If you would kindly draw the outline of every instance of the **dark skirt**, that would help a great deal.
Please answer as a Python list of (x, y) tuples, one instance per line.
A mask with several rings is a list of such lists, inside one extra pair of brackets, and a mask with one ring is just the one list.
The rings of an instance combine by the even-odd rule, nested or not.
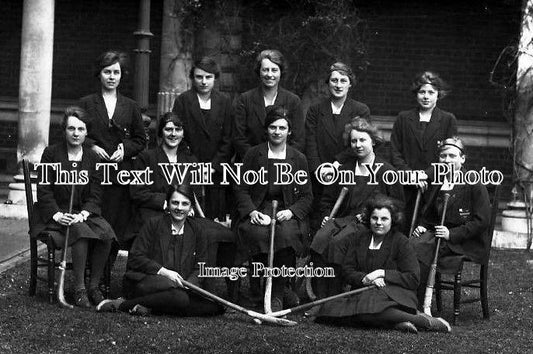
[[(237, 227), (238, 233), (239, 248), (244, 249), (252, 256), (263, 253), (268, 253), (270, 246), (270, 225), (253, 225), (248, 217), (241, 221)], [(291, 220), (280, 222), (276, 222), (274, 242), (274, 252), (282, 249), (291, 247), (298, 254), (303, 254), (305, 247), (303, 237), (299, 222), (294, 216)], [(272, 217), (272, 208), (271, 203), (266, 203), (264, 207), (259, 209), (259, 211)]]
[[(437, 241), (436, 240), (434, 231), (427, 231), (418, 238), (412, 237), (409, 239), (419, 261), (426, 266), (430, 267), (433, 260)], [(463, 256), (456, 253), (451, 250), (448, 245), (448, 241), (441, 239), (437, 265), (437, 270), (442, 273), (450, 274), (454, 274), (458, 271), (462, 264)]]
[[(391, 284), (387, 284), (385, 288), (381, 289), (372, 289), (364, 292), (325, 303), (320, 310), (318, 316), (331, 317), (348, 317), (361, 314), (375, 314), (380, 313), (389, 308), (394, 307), (402, 309), (410, 313), (416, 313), (416, 297), (413, 291), (401, 288)], [(396, 293), (400, 289), (405, 292), (410, 298), (414, 298), (413, 306), (408, 306), (393, 299), (386, 290), (387, 287), (395, 287)]]
[[(69, 246), (70, 246), (80, 239), (109, 240), (115, 240), (116, 238), (115, 234), (109, 223), (102, 217), (97, 215), (91, 215), (85, 222), (72, 224), (70, 227), (69, 236)], [(50, 223), (48, 223), (45, 230), (51, 234), (57, 247), (62, 247), (64, 243), (65, 237), (66, 227), (59, 224), (52, 220)]]
[(348, 240), (356, 235), (363, 226), (357, 223), (351, 215), (343, 218), (339, 218), (328, 222), (320, 229), (318, 230), (313, 239), (311, 245), (311, 250), (322, 256), (326, 263), (342, 264), (342, 260), (344, 259), (344, 255), (336, 245), (339, 241), (343, 244), (348, 242), (342, 242)]

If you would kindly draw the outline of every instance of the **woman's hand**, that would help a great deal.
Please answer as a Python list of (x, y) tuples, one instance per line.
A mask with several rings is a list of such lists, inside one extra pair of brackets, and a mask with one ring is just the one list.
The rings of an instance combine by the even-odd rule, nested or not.
[(182, 282), (183, 278), (182, 277), (179, 273), (169, 269), (162, 267), (158, 272), (157, 274), (163, 276), (177, 284), (180, 287), (184, 288), (184, 286)]
[(59, 213), (56, 218), (54, 215), (54, 220), (61, 225), (65, 226), (69, 226), (74, 223), (83, 222), (84, 218), (82, 214), (61, 213)]
[(122, 162), (124, 157), (124, 153), (123, 144), (118, 144), (117, 149), (112, 155), (113, 156), (109, 157), (109, 160), (115, 162)]
[(285, 209), (287, 210), (284, 210), (277, 212), (276, 217), (277, 220), (281, 222), (282, 221), (290, 220), (294, 216), (291, 210), (289, 209)]
[(382, 288), (386, 286), (384, 279), (385, 278), (378, 278), (376, 279), (371, 283), (377, 286), (378, 288)]
[(428, 188), (428, 184), (427, 179), (428, 181), (428, 175), (423, 171), (421, 171), (418, 175), (418, 182), (417, 186), (421, 191), (422, 193), (426, 191)]
[(427, 229), (423, 226), (417, 226), (413, 232), (413, 236), (418, 238), (419, 237), (427, 231)]
[(449, 229), (446, 226), (438, 225), (436, 226), (435, 227), (435, 237), (445, 238), (443, 239), (448, 240), (450, 239), (449, 233)]
[(334, 220), (334, 218), (330, 218), (329, 216), (325, 216), (322, 221), (321, 223), (321, 227), (322, 227), (330, 220)]
[(91, 146), (91, 150), (95, 152), (100, 158), (101, 159), (107, 161), (110, 159), (109, 156), (104, 149), (96, 145)]
[(257, 225), (266, 225), (270, 224), (270, 217), (267, 215), (260, 212), (256, 210), (254, 210), (249, 214), (251, 221), (252, 224)]
[[(368, 285), (372, 284), (378, 279), (383, 279), (385, 275), (385, 271), (382, 269), (377, 269), (372, 272), (367, 274), (362, 280), (362, 282), (364, 285)], [(384, 280), (383, 283), (384, 285)]]

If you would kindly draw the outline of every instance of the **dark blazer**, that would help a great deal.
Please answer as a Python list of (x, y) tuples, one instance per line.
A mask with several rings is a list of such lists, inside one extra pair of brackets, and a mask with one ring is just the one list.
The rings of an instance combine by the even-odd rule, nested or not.
[(369, 229), (364, 229), (364, 231), (356, 237), (350, 237), (351, 243), (349, 246), (342, 269), (343, 275), (348, 283), (355, 288), (363, 287), (362, 280), (367, 274), (377, 269), (384, 269), (386, 286), (382, 289), (388, 296), (401, 305), (411, 308), (417, 308), (416, 290), (419, 283), (420, 272), (417, 257), (408, 240), (404, 235), (398, 232), (391, 232), (385, 236), (381, 248), (378, 252), (376, 261), (377, 267), (374, 269), (367, 269), (367, 254), (372, 235)]
[[(312, 194), (309, 176), (306, 184), (300, 185), (295, 183), (282, 185), (283, 202), (287, 209), (291, 210), (297, 220), (304, 220), (311, 209), (312, 199)], [(268, 191), (268, 184), (264, 185), (259, 183), (252, 185), (248, 185), (242, 182), (237, 187), (236, 193), (237, 209), (241, 219), (247, 218), (250, 212), (257, 209), (265, 199)], [(241, 171), (241, 175), (250, 170), (258, 171), (262, 167), (267, 168), (268, 164), (268, 148), (267, 143), (263, 143), (250, 149), (245, 157)], [(293, 174), (299, 170), (306, 171), (308, 174), (307, 162), (304, 155), (292, 147), (287, 146), (285, 162), (291, 165)], [(276, 176), (267, 176), (269, 180)]]
[[(467, 256), (476, 262), (484, 262), (491, 246), (487, 232), (490, 221), (490, 205), (489, 196), (486, 187), (480, 183), (473, 185), (455, 185), (450, 193), (444, 225), (449, 228), (450, 236), (450, 240), (446, 243), (453, 252)], [(440, 196), (440, 185), (431, 185), (424, 195), (424, 204), (422, 210), (420, 225), (424, 226), (429, 230), (433, 230), (434, 226), (440, 224), (442, 204), (442, 200)]]
[[(305, 126), (306, 134), (306, 141), (305, 152), (309, 163), (310, 171), (314, 172), (321, 163), (328, 162), (333, 162), (337, 159), (334, 157), (345, 149), (343, 138), (344, 126), (353, 118), (358, 116), (366, 119), (370, 119), (370, 110), (367, 105), (349, 98), (347, 98), (339, 116), (334, 118), (331, 107), (331, 100), (327, 98), (310, 107), (307, 113)], [(341, 123), (336, 125), (334, 119), (339, 119)]]
[(437, 161), (438, 147), (437, 142), (453, 136), (457, 134), (457, 122), (455, 116), (451, 113), (442, 110), (437, 107), (433, 110), (431, 118), (425, 130), (423, 136), (419, 134), (417, 127), (419, 123), (419, 112), (418, 108), (407, 111), (400, 112), (394, 124), (391, 136), (391, 144), (392, 162), (394, 166), (400, 170), (425, 170), (429, 167), (431, 163)]
[(212, 162), (215, 169), (221, 171), (220, 162), (229, 162), (233, 154), (233, 149), (231, 139), (232, 122), (231, 113), (231, 101), (227, 96), (215, 90), (211, 92), (211, 107), (207, 119), (204, 119), (195, 90), (189, 90), (178, 96), (174, 104), (173, 110), (182, 120), (184, 124), (185, 136), (184, 138), (191, 149), (192, 153), (202, 162)]
[[(376, 174), (376, 179), (379, 184), (373, 185), (367, 184), (361, 185), (347, 185), (349, 191), (342, 204), (337, 214), (336, 218), (341, 218), (347, 216), (354, 216), (364, 211), (367, 200), (379, 194), (385, 195), (395, 199), (402, 204), (399, 205), (403, 208), (404, 198), (403, 186), (399, 183), (389, 185), (383, 182), (383, 174), (388, 170), (397, 171), (394, 167), (380, 157), (376, 156), (373, 164), (383, 163), (383, 165)], [(320, 203), (320, 211), (322, 218), (328, 215), (333, 207), (343, 186), (337, 183), (325, 187)], [(356, 160), (352, 159), (340, 167), (339, 170), (346, 170), (355, 171), (356, 164)]]
[[(54, 214), (58, 212), (68, 212), (72, 184), (60, 185), (56, 183), (56, 176), (52, 168), (48, 168), (48, 177), (47, 179), (50, 184), (41, 183), (43, 176), (43, 169), (39, 167), (38, 172), (37, 197), (38, 202), (35, 205), (35, 215), (34, 220), (35, 224), (32, 227), (32, 236), (35, 236), (46, 229), (47, 223), (51, 222)], [(101, 172), (95, 169), (96, 163), (100, 161), (98, 157), (90, 148), (83, 147), (83, 154), (81, 162), (77, 167), (78, 171), (83, 170), (87, 171), (89, 180), (87, 184), (76, 184), (73, 205), (73, 211), (78, 212), (84, 210), (97, 215), (101, 213), (100, 205), (101, 197)], [(70, 171), (74, 162), (69, 162), (68, 157), (66, 142), (62, 142), (51, 146), (46, 147), (41, 158), (41, 163), (60, 163), (62, 170)]]
[[(135, 281), (140, 281), (147, 275), (156, 275), (167, 259), (168, 255), (168, 249), (171, 237), (176, 237), (171, 234), (171, 216), (167, 214), (150, 219), (143, 227), (139, 235), (135, 240), (129, 253), (125, 278)], [(187, 217), (183, 237), (183, 247), (180, 259), (175, 259), (175, 266), (172, 270), (176, 271), (181, 268), (180, 274), (184, 279), (195, 284), (199, 283), (198, 275), (199, 269), (198, 262), (207, 262), (207, 244), (203, 229), (194, 218)]]
[(91, 119), (88, 128), (88, 135), (86, 141), (87, 146), (97, 145), (105, 150), (110, 156), (117, 148), (118, 144), (123, 143), (124, 147), (124, 161), (119, 165), (119, 169), (127, 169), (131, 168), (130, 160), (145, 148), (146, 138), (141, 113), (139, 108), (136, 102), (124, 96), (117, 94), (117, 101), (115, 110), (111, 122), (109, 119), (103, 98), (100, 93), (95, 93), (82, 98), (79, 103), (81, 107), (86, 110)]
[[(134, 185), (130, 184), (130, 196), (135, 208), (135, 216), (132, 221), (134, 232), (138, 231), (145, 222), (152, 217), (160, 215), (164, 212), (163, 208), (166, 195), (169, 185), (162, 170), (158, 164), (161, 163), (169, 163), (168, 157), (160, 146), (155, 148), (141, 152), (134, 161), (134, 170), (142, 170), (149, 168), (152, 172), (151, 179), (153, 183), (149, 185), (144, 184), (140, 185)], [(188, 147), (184, 144), (180, 144), (177, 155), (177, 163), (193, 163), (197, 162), (196, 156), (192, 155)], [(189, 170), (195, 169), (189, 166)]]
[[(234, 129), (233, 141), (238, 159), (242, 160), (249, 149), (254, 146), (266, 141), (266, 137), (264, 124), (266, 113), (262, 89), (258, 87), (243, 93), (237, 97), (234, 103), (233, 110), (235, 128)], [(304, 117), (299, 96), (287, 90), (279, 87), (277, 96), (274, 104), (283, 107), (289, 111), (289, 116), (292, 126), (291, 130), (292, 132), (289, 144), (298, 150), (303, 152), (305, 140)]]

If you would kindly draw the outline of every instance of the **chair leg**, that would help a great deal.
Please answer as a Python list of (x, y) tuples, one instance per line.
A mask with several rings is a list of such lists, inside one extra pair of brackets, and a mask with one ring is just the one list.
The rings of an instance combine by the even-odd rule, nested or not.
[(106, 263), (104, 271), (104, 296), (105, 298), (109, 298), (110, 292), (111, 271), (111, 267), (109, 259), (108, 260)]
[(442, 310), (442, 302), (441, 275), (438, 271), (435, 276), (435, 295), (436, 299), (437, 313), (441, 314)]
[(481, 265), (480, 268), (480, 296), (482, 307), (483, 317), (487, 320), (490, 316), (488, 302), (488, 266), (486, 265)]
[(55, 249), (52, 241), (48, 240), (47, 244), (48, 260), (48, 291), (49, 303), (54, 303), (55, 293)]
[(460, 271), (455, 274), (454, 290), (454, 310), (453, 325), (455, 325), (457, 321), (460, 312), (461, 294), (462, 289), (461, 288), (461, 271)]
[(29, 296), (34, 296), (36, 292), (37, 274), (38, 263), (37, 244), (37, 240), (33, 238), (30, 238), (30, 279), (29, 292)]

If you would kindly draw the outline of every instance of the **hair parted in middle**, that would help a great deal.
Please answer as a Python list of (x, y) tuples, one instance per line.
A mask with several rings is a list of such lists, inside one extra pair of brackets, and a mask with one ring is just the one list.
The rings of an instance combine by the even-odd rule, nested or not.
[(192, 187), (189, 183), (183, 183), (181, 184), (173, 184), (169, 185), (168, 190), (167, 188), (165, 199), (167, 203), (168, 208), (170, 204), (170, 200), (175, 191), (181, 194), (186, 197), (190, 201), (192, 206), (194, 203), (194, 191)]
[(120, 64), (121, 71), (122, 77), (126, 77), (129, 73), (129, 69), (128, 66), (129, 62), (128, 57), (126, 53), (114, 50), (110, 50), (103, 53), (96, 59), (94, 72), (94, 76), (98, 77), (103, 69), (108, 66), (118, 63)]
[(370, 136), (375, 147), (379, 146), (384, 140), (381, 131), (376, 127), (363, 118), (355, 117), (350, 122), (345, 125), (343, 136), (344, 143), (346, 147), (350, 146), (350, 142), (351, 138), (350, 135), (352, 130), (354, 130), (367, 133)]
[(268, 59), (278, 66), (280, 68), (281, 78), (285, 75), (288, 69), (288, 65), (282, 53), (275, 49), (268, 49), (260, 52), (256, 58), (255, 72), (259, 77), (260, 75), (261, 64), (263, 59)]

